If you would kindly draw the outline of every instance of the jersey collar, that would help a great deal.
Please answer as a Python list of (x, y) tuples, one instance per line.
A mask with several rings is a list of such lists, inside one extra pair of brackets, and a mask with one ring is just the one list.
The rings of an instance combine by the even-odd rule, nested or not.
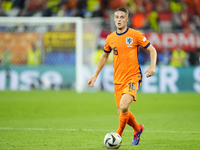
[(122, 35), (126, 33), (129, 29), (128, 26), (126, 30), (126, 31), (122, 33), (117, 33), (117, 30), (116, 33), (118, 35)]

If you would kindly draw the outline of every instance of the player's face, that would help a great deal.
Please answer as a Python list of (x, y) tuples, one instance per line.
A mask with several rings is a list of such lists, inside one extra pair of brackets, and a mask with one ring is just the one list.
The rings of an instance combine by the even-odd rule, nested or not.
[(128, 16), (126, 15), (127, 14), (121, 11), (117, 11), (116, 13), (115, 11), (114, 18), (115, 24), (117, 28), (118, 29), (123, 30), (121, 29), (126, 29), (128, 20)]

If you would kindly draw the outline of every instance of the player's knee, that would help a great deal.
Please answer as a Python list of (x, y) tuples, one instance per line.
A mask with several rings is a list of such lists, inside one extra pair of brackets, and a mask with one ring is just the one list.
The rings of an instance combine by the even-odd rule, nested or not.
[(124, 105), (120, 105), (120, 110), (122, 113), (126, 113), (128, 111), (128, 107)]

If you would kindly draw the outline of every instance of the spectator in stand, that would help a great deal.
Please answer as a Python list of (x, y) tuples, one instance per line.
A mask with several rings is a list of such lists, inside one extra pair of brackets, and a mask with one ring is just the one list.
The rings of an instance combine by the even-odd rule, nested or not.
[(125, 6), (125, 8), (129, 11), (130, 15), (135, 13), (137, 9), (136, 5), (134, 0), (127, 0), (127, 2)]
[(190, 66), (193, 66), (200, 65), (200, 48), (197, 48), (197, 50), (193, 52), (190, 52), (189, 55), (189, 62)]
[(194, 1), (195, 13), (199, 12), (200, 10), (200, 1), (198, 0), (192, 0)]
[(89, 17), (93, 17), (92, 16), (91, 10), (90, 12), (87, 8), (87, 0), (79, 0), (77, 4), (77, 10), (78, 12), (76, 16), (85, 18)]
[(182, 8), (182, 4), (181, 0), (169, 0), (170, 8), (172, 12), (177, 13), (181, 12)]
[(87, 0), (87, 9), (92, 12), (92, 17), (103, 17), (104, 15), (104, 9), (103, 9), (101, 0)]
[(2, 0), (2, 2), (0, 4), (1, 5), (0, 8), (0, 16), (17, 16), (20, 12), (23, 7), (24, 0)]
[(185, 63), (187, 54), (186, 53), (180, 46), (180, 44), (177, 48), (172, 51), (171, 60), (170, 61), (170, 65), (177, 67), (183, 67)]
[(68, 0), (68, 1), (61, 4), (59, 10), (60, 11), (58, 11), (56, 16), (61, 17), (66, 17), (64, 16), (68, 17), (71, 17), (78, 16), (78, 11), (76, 7), (77, 7), (78, 0)]
[(0, 16), (7, 16), (7, 14), (12, 8), (13, 4), (12, 0), (2, 0), (0, 3)]
[(144, 1), (142, 0), (134, 0), (135, 2), (136, 8), (141, 10), (141, 9), (145, 10), (145, 8), (143, 4)]
[[(103, 47), (99, 45), (96, 51), (93, 52), (92, 56), (93, 62), (94, 64), (98, 64), (98, 62), (102, 54), (103, 48)], [(112, 52), (109, 56), (107, 61), (106, 64), (113, 64), (113, 54)]]
[[(59, 10), (59, 6), (61, 2), (61, 0), (28, 0), (30, 1), (26, 1), (25, 7), (21, 13), (20, 12), (20, 16), (42, 16), (40, 17), (45, 16), (54, 16), (57, 12)], [(23, 0), (22, 0), (20, 1), (25, 1)]]
[(172, 10), (173, 16), (173, 20), (172, 21), (174, 30), (175, 29), (181, 29), (181, 22), (179, 14), (182, 10), (183, 6), (182, 5), (181, 0), (169, 0), (170, 8), (171, 12)]
[(46, 2), (46, 8), (44, 12), (43, 11), (43, 16), (55, 16), (57, 13), (59, 9), (59, 6), (61, 2), (61, 0), (48, 0), (44, 1)]
[(169, 5), (169, 1), (167, 0), (157, 0), (156, 3), (156, 5), (158, 12), (168, 12), (170, 9)]
[(29, 2), (27, 2), (24, 10), (22, 11), (20, 15), (23, 16), (42, 16), (43, 13), (42, 13), (46, 8), (46, 0), (29, 0)]
[(132, 15), (132, 27), (135, 29), (142, 29), (146, 28), (147, 24), (146, 26), (147, 23), (146, 18), (146, 13), (145, 15), (143, 8), (142, 10), (140, 6), (137, 11), (137, 12)]
[[(197, 7), (198, 10), (198, 3), (199, 2), (196, 2), (200, 0), (184, 0), (184, 2), (187, 6), (188, 10), (188, 12), (194, 15), (196, 10), (196, 7)], [(197, 6), (196, 6), (196, 5), (197, 5)]]
[(117, 3), (116, 0), (109, 0), (108, 2), (109, 8), (110, 10), (114, 10), (119, 7), (125, 7), (127, 2), (125, 1), (127, 0), (117, 0)]
[(28, 50), (27, 55), (27, 64), (30, 65), (40, 65), (41, 63), (41, 50), (38, 48), (37, 47), (35, 43), (33, 43), (31, 48)]
[(105, 14), (105, 10), (103, 8), (101, 4), (100, 3), (100, 8), (95, 11), (92, 13), (92, 17), (102, 17), (103, 18)]
[(9, 48), (8, 47), (4, 47), (4, 50), (2, 54), (0, 59), (4, 70), (5, 70), (7, 75), (9, 75), (10, 69), (10, 67), (12, 63), (12, 55)]
[(182, 13), (181, 11), (179, 18), (180, 17), (182, 28), (184, 30), (188, 30), (190, 32), (194, 31), (194, 29), (195, 31), (197, 27), (198, 28), (196, 20), (195, 20), (197, 16), (197, 12), (196, 14), (197, 11), (193, 10), (189, 10), (189, 9), (188, 5), (184, 4), (183, 7)]
[(56, 16), (59, 17), (69, 16), (67, 14), (68, 9), (67, 4), (63, 4), (59, 7), (61, 8), (59, 9)]
[[(155, 5), (154, 3), (155, 3), (155, 1), (154, 2), (152, 0), (145, 0), (145, 1), (144, 0), (142, 4), (144, 6), (146, 12), (148, 13), (148, 12), (151, 12), (153, 10), (154, 6), (156, 6), (157, 4)], [(156, 3), (157, 3), (157, 2)]]
[(154, 8), (148, 15), (148, 21), (151, 29), (152, 29), (158, 32), (160, 31), (159, 23), (158, 16), (158, 11), (157, 13), (155, 6)]
[(27, 0), (14, 0), (13, 5), (13, 9), (15, 7), (21, 9), (19, 10), (23, 10), (25, 6), (25, 1)]
[(162, 52), (158, 52), (158, 61), (159, 65), (169, 65), (171, 56), (171, 52), (166, 46)]
[(87, 8), (89, 11), (94, 12), (100, 9), (100, 0), (87, 0)]

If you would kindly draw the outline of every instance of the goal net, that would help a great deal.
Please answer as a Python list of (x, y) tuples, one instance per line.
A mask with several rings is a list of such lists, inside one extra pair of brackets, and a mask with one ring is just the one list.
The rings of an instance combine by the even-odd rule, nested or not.
[(4, 90), (8, 89), (13, 90), (52, 89), (58, 90), (62, 88), (65, 89), (76, 89), (77, 92), (82, 92), (85, 87), (82, 77), (84, 73), (83, 67), (85, 64), (92, 65), (93, 63), (92, 55), (98, 46), (99, 36), (101, 29), (102, 20), (98, 18), (86, 19), (75, 17), (65, 17), (61, 18), (55, 17), (20, 17), (16, 18), (10, 17), (1, 17), (0, 20), (0, 90)]

